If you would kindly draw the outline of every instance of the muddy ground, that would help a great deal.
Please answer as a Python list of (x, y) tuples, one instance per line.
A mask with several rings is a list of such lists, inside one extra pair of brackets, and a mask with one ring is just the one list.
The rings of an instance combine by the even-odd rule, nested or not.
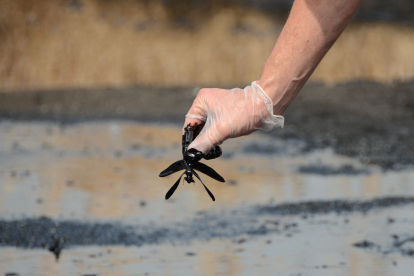
[(171, 274), (188, 275), (405, 275), (414, 269), (414, 216), (413, 122), (414, 112), (414, 83), (398, 83), (387, 86), (374, 83), (352, 83), (331, 87), (315, 84), (308, 84), (285, 114), (286, 127), (268, 134), (259, 133), (225, 142), (221, 158), (207, 162), (226, 179), (226, 183), (219, 183), (203, 175), (203, 180), (217, 198), (213, 203), (200, 185), (181, 185), (168, 202), (163, 197), (179, 175), (159, 178), (157, 174), (180, 157), (180, 129), (183, 118), (197, 92), (194, 88), (158, 89), (148, 88), (54, 91), (33, 91), (25, 93), (0, 93), (0, 273), (7, 275), (163, 275)]
[[(263, 204), (241, 209), (227, 210), (221, 213), (209, 212), (199, 212), (196, 217), (190, 220), (176, 222), (170, 225), (158, 226), (151, 224), (135, 226), (122, 225), (122, 224), (73, 221), (65, 221), (53, 220), (45, 217), (7, 221), (0, 221), (0, 230), (2, 234), (1, 246), (13, 246), (25, 248), (44, 248), (54, 253), (57, 259), (62, 249), (76, 246), (105, 245), (141, 246), (145, 245), (169, 243), (183, 243), (197, 240), (208, 241), (212, 239), (234, 239), (240, 243), (240, 237), (247, 236), (251, 239), (257, 236), (264, 236), (272, 233), (287, 234), (301, 230), (297, 223), (280, 223), (275, 218), (286, 216), (300, 216), (304, 221), (310, 216), (333, 213), (351, 215), (355, 212), (365, 214), (371, 211), (377, 211), (385, 208), (402, 207), (409, 204), (414, 204), (414, 197), (389, 197), (365, 201), (348, 201), (344, 200), (324, 201), (311, 201), (298, 203), (280, 204)], [(405, 249), (401, 246), (414, 240), (414, 236), (400, 240), (396, 236), (393, 246), (404, 255), (414, 256), (414, 248)], [(362, 244), (357, 247), (371, 247), (375, 244)], [(393, 223), (394, 219), (390, 218), (385, 222)], [(262, 217), (273, 219), (262, 220)]]
[[(414, 137), (414, 83), (398, 83), (387, 85), (376, 83), (356, 82), (329, 87), (317, 84), (307, 84), (285, 114), (285, 129), (273, 131), (271, 135), (285, 139), (296, 139), (306, 142), (305, 152), (316, 148), (333, 147), (337, 153), (359, 158), (364, 163), (378, 164), (384, 169), (397, 169), (414, 165), (414, 140), (409, 138)], [(0, 118), (5, 119), (30, 121), (35, 120), (44, 120), (62, 123), (71, 123), (92, 120), (102, 120), (115, 119), (132, 120), (144, 122), (181, 123), (197, 92), (197, 88), (154, 89), (154, 88), (136, 88), (124, 89), (75, 90), (47, 91), (31, 91), (26, 93), (0, 94)], [(275, 149), (255, 145), (252, 150), (274, 153)]]

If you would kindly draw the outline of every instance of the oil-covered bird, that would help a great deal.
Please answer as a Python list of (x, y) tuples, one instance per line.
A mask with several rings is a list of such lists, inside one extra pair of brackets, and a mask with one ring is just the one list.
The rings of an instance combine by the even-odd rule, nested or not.
[(225, 182), (224, 178), (217, 173), (214, 169), (204, 164), (199, 162), (203, 158), (207, 160), (214, 159), (220, 157), (222, 154), (221, 148), (218, 146), (215, 147), (206, 155), (195, 149), (188, 149), (188, 147), (191, 143), (199, 134), (203, 126), (199, 124), (194, 124), (192, 127), (189, 123), (185, 129), (184, 127), (185, 132), (182, 137), (182, 149), (183, 159), (175, 162), (166, 169), (160, 173), (159, 177), (164, 177), (179, 171), (184, 170), (184, 172), (167, 193), (165, 197), (166, 200), (170, 198), (178, 187), (178, 186), (183, 175), (185, 174), (184, 180), (188, 183), (194, 183), (193, 174), (197, 177), (203, 185), (210, 197), (215, 201), (215, 197), (202, 181), (196, 170), (207, 175), (216, 180), (221, 182)]

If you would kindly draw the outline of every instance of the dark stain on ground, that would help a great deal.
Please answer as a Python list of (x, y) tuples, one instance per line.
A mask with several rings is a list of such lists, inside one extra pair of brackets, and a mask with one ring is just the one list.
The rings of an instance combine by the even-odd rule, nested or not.
[[(392, 249), (391, 248), (390, 252), (397, 251), (404, 255), (409, 256), (414, 256), (414, 245), (413, 247), (414, 241), (414, 236), (410, 236), (403, 239), (395, 239), (393, 236), (394, 240), (394, 241)], [(408, 246), (410, 243), (412, 247), (408, 247)], [(387, 251), (383, 253), (390, 253)]]
[[(25, 248), (43, 248), (52, 252), (57, 260), (65, 248), (73, 246), (108, 245), (140, 246), (150, 244), (189, 242), (195, 240), (207, 241), (215, 238), (224, 239), (231, 239), (240, 244), (247, 242), (252, 238), (269, 234), (278, 234), (291, 237), (300, 231), (298, 223), (286, 223), (282, 225), (274, 220), (266, 218), (273, 215), (278, 216), (312, 214), (324, 214), (332, 212), (340, 213), (359, 212), (365, 213), (373, 209), (393, 207), (414, 203), (414, 198), (399, 198), (384, 198), (361, 202), (339, 201), (307, 202), (276, 205), (252, 206), (242, 210), (236, 209), (227, 213), (201, 212), (193, 219), (162, 226), (158, 226), (154, 224), (132, 226), (116, 222), (101, 223), (74, 221), (57, 221), (46, 217), (15, 220), (0, 220), (0, 246), (13, 246)], [(394, 239), (393, 250), (409, 256), (414, 255), (414, 251), (403, 246), (408, 243), (414, 241), (414, 237), (407, 237), (403, 239)], [(267, 219), (259, 223), (260, 217)]]
[(374, 248), (378, 247), (377, 245), (369, 241), (365, 240), (364, 241), (352, 244), (354, 245), (352, 246), (363, 248)]
[(395, 221), (395, 219), (391, 218), (387, 218), (387, 222), (390, 224), (394, 223)]
[[(328, 87), (318, 84), (308, 83), (285, 113), (286, 123), (284, 129), (278, 129), (269, 134), (290, 141), (302, 141), (301, 151), (305, 152), (320, 148), (331, 147), (338, 153), (357, 158), (364, 163), (378, 164), (384, 169), (400, 169), (407, 165), (414, 165), (414, 126), (414, 82), (396, 83), (389, 85), (366, 82), (355, 82)], [(111, 119), (134, 120), (146, 122), (176, 123), (180, 127), (195, 97), (192, 88), (155, 88), (136, 87), (121, 89), (108, 89), (37, 91), (14, 93), (0, 93), (0, 119), (23, 120), (45, 120), (63, 123), (73, 123), (91, 120), (106, 120)], [(273, 154), (279, 154), (280, 149), (275, 147), (252, 144), (245, 150)], [(59, 103), (60, 109), (51, 108)], [(119, 112), (119, 107), (123, 107), (123, 112)]]
[[(194, 97), (192, 93), (193, 89), (189, 88), (156, 88), (134, 87), (136, 88), (112, 89), (86, 89), (64, 90), (42, 91), (32, 91), (17, 93), (0, 93), (0, 119), (22, 120), (26, 121), (37, 120), (44, 120), (62, 123), (73, 123), (91, 120), (99, 120), (116, 119), (150, 121), (175, 122), (181, 121), (190, 107)], [(58, 109), (52, 107), (57, 105), (61, 107)], [(121, 107), (123, 112), (119, 112)], [(42, 101), (38, 100), (40, 97)]]
[(330, 175), (354, 175), (365, 174), (369, 174), (368, 170), (359, 169), (355, 169), (352, 165), (346, 165), (336, 168), (328, 166), (320, 165), (312, 165), (308, 166), (302, 166), (298, 168), (298, 172), (306, 174), (312, 174), (325, 175), (323, 176)]
[(61, 251), (63, 247), (63, 244), (66, 239), (67, 238), (60, 238), (56, 236), (53, 236), (53, 240), (52, 245), (49, 246), (48, 249), (51, 252), (55, 255), (56, 260), (58, 260), (60, 256)]
[(404, 239), (400, 240), (393, 235), (392, 237), (394, 242), (393, 242), (391, 247), (389, 248), (382, 248), (378, 245), (372, 242), (366, 240), (356, 243), (353, 244), (353, 246), (358, 247), (364, 249), (374, 249), (379, 252), (385, 255), (392, 253), (397, 252), (405, 256), (409, 256), (410, 257), (414, 256), (414, 247), (408, 247), (407, 245), (414, 242), (414, 236), (410, 236)]
[(243, 150), (245, 153), (262, 154), (271, 154), (284, 153), (284, 148), (279, 148), (274, 145), (265, 145), (253, 143), (250, 144), (245, 146)]
[(414, 110), (411, 105), (414, 101), (414, 83), (395, 83), (388, 86), (375, 83), (360, 82), (344, 84), (330, 88), (322, 85), (308, 84), (293, 102), (284, 115), (286, 119), (285, 128), (280, 131), (272, 131), (273, 135), (286, 139), (298, 139), (306, 142), (307, 146), (304, 151), (327, 147), (331, 147), (338, 153), (357, 158), (364, 163), (378, 164), (384, 169), (398, 169), (414, 164), (414, 139), (409, 138), (414, 136)]
[(321, 214), (334, 213), (345, 213), (358, 212), (365, 213), (373, 209), (379, 209), (400, 206), (414, 203), (414, 197), (388, 197), (384, 198), (375, 199), (368, 201), (348, 201), (344, 200), (322, 201), (311, 201), (299, 203), (290, 203), (274, 205), (273, 206), (269, 204), (256, 206), (255, 213), (260, 214), (285, 215)]
[(57, 221), (44, 217), (39, 218), (8, 221), (0, 221), (0, 244), (4, 246), (13, 246), (27, 248), (45, 248), (54, 254), (57, 260), (63, 248), (75, 245), (135, 245), (139, 246), (145, 243), (156, 243), (166, 236), (168, 229), (147, 227), (142, 228), (139, 235), (136, 233), (136, 229), (131, 226), (122, 226), (117, 224), (107, 223), (100, 224), (98, 223), (87, 223), (76, 221)]

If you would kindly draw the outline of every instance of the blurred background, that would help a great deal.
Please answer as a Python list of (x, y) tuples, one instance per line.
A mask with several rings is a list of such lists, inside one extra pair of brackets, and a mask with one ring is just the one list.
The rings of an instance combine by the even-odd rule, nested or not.
[[(247, 84), (260, 77), (264, 64), (284, 24), (293, 1), (285, 0), (211, 0), (207, 1), (187, 0), (142, 1), (128, 0), (113, 1), (109, 0), (88, 1), (84, 0), (43, 0), (13, 1), (3, 0), (0, 12), (0, 88), (4, 91), (17, 91), (37, 89), (146, 86), (159, 87), (194, 86), (230, 86)], [(366, 80), (384, 83), (411, 80), (414, 75), (414, 52), (413, 16), (414, 4), (408, 0), (389, 1), (377, 0), (366, 0), (362, 5), (355, 19), (328, 54), (312, 77), (313, 81), (332, 84), (356, 80)]]
[(164, 200), (165, 194), (178, 178), (178, 173), (161, 179), (158, 174), (181, 157), (181, 129), (185, 114), (201, 87), (244, 87), (260, 77), (264, 64), (286, 21), (293, 1), (284, 0), (0, 0), (0, 275), (334, 275), (409, 275), (414, 268), (414, 36), (414, 2), (410, 0), (365, 0), (354, 19), (326, 56), (285, 114), (285, 127), (267, 134), (259, 133), (224, 142), (222, 158), (205, 162), (225, 178), (227, 183), (219, 183), (203, 174), (202, 179), (217, 198), (213, 203), (201, 185), (181, 185), (170, 200)]

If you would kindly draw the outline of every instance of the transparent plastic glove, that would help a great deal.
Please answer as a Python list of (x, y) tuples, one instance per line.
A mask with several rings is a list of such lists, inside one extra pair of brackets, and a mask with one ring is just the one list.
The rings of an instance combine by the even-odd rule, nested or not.
[(206, 154), (215, 146), (219, 145), (227, 139), (250, 134), (259, 129), (267, 132), (284, 125), (284, 116), (273, 116), (273, 102), (258, 84), (254, 81), (251, 85), (243, 89), (236, 88), (231, 90), (219, 89), (202, 89), (198, 94), (186, 117), (184, 128), (190, 123), (206, 123), (199, 135), (189, 146), (189, 148), (194, 148)]

